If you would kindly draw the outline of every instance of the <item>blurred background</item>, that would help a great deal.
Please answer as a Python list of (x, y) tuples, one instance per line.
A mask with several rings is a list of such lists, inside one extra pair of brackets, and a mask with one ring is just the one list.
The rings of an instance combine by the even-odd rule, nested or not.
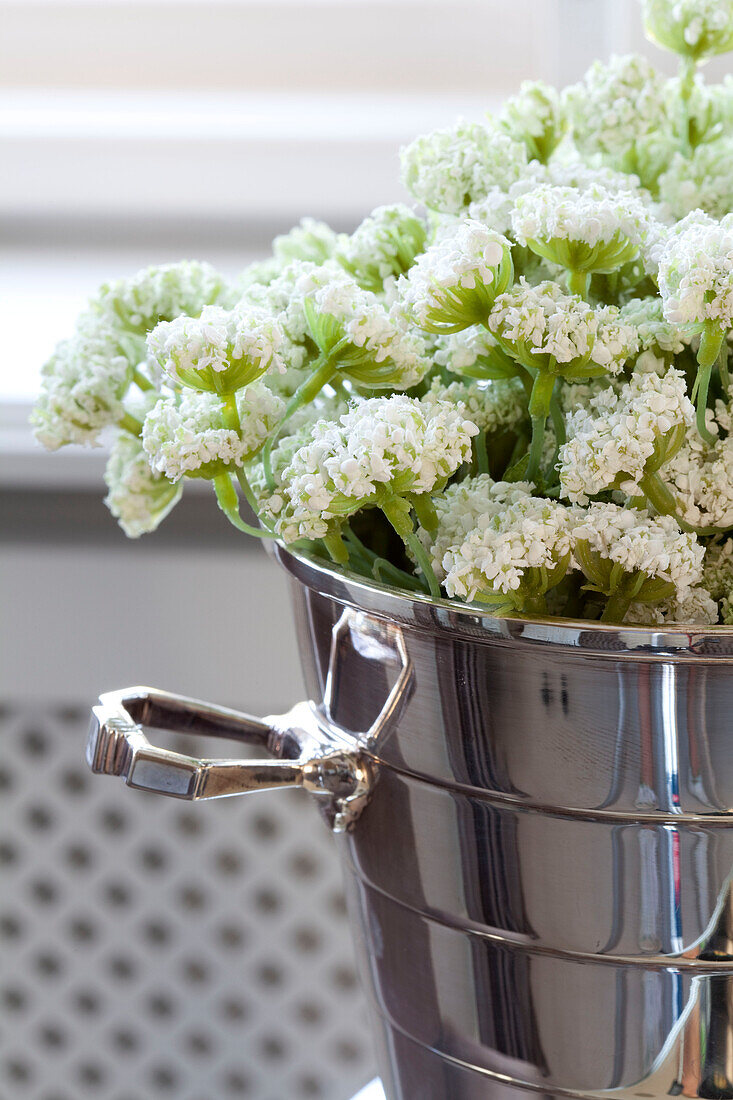
[(155, 263), (197, 256), (231, 274), (267, 252), (269, 241), (307, 213), (350, 231), (373, 206), (405, 197), (398, 182), (398, 148), (417, 134), (464, 116), (477, 119), (529, 77), (562, 84), (577, 80), (594, 57), (643, 48), (663, 65), (661, 54), (643, 43), (635, 0), (254, 0), (0, 0), (0, 325), (3, 353), (0, 363), (0, 577), (3, 622), (0, 679), (2, 826), (0, 834), (0, 1096), (9, 1100), (231, 1100), (347, 1099), (373, 1075), (370, 1045), (353, 970), (335, 853), (315, 809), (292, 791), (196, 806), (142, 794), (86, 773), (82, 760), (88, 709), (101, 691), (143, 682), (264, 714), (284, 711), (303, 694), (285, 584), (258, 547), (231, 530), (206, 491), (190, 492), (156, 534), (129, 544), (102, 505), (104, 453), (72, 449), (49, 456), (34, 444), (27, 423), (42, 364), (100, 281)]

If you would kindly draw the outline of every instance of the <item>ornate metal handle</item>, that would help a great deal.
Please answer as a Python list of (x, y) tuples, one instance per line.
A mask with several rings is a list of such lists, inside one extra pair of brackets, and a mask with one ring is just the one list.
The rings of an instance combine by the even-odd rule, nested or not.
[[(100, 696), (100, 704), (92, 708), (92, 718), (87, 747), (87, 762), (94, 772), (122, 777), (131, 787), (188, 800), (217, 798), (282, 787), (301, 787), (324, 799), (323, 809), (335, 831), (343, 831), (351, 825), (365, 805), (374, 781), (374, 765), (363, 754), (334, 746), (322, 730), (314, 706), (300, 702), (288, 714), (260, 719), (229, 709), (145, 687), (136, 687)], [(280, 759), (260, 760), (198, 759), (152, 745), (144, 733), (144, 726), (179, 732), (221, 737), (261, 745)]]

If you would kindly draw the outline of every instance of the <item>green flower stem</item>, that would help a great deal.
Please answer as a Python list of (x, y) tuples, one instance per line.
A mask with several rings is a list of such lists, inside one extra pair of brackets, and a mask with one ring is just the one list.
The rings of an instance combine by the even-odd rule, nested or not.
[[(709, 385), (714, 365), (718, 362), (724, 384), (727, 378), (727, 350), (724, 331), (719, 326), (706, 324), (703, 330), (697, 355), (698, 371), (692, 393), (692, 398), (696, 405), (696, 421), (699, 435), (712, 446), (715, 442), (715, 438), (708, 430), (705, 421)], [(721, 364), (725, 355), (725, 365)]]
[(529, 404), (532, 427), (532, 437), (526, 476), (526, 480), (537, 483), (540, 474), (541, 461), (547, 417), (550, 413), (556, 376), (540, 371), (535, 377)]
[(274, 444), (287, 420), (299, 409), (314, 400), (326, 384), (330, 382), (336, 373), (335, 360), (340, 349), (340, 343), (329, 352), (321, 355), (315, 362), (313, 372), (298, 388), (290, 400), (279, 424), (267, 440), (262, 451), (262, 458), (267, 487), (270, 492), (274, 491), (275, 485), (271, 462), (271, 452)]
[(621, 584), (609, 597), (601, 615), (600, 621), (620, 624), (622, 624), (632, 602), (632, 596), (627, 594)]
[(132, 378), (133, 382), (137, 385), (140, 390), (144, 392), (150, 391), (154, 389), (152, 382), (137, 368), (133, 370)]
[(348, 546), (352, 562), (354, 557), (360, 558), (365, 567), (379, 583), (384, 579), (398, 586), (413, 591), (422, 591), (422, 586), (417, 578), (408, 574), (395, 565), (366, 547), (349, 527), (344, 531), (344, 538)]
[(430, 594), (435, 600), (441, 598), (440, 586), (436, 578), (427, 552), (415, 533), (409, 513), (402, 500), (397, 498), (379, 505), (385, 516), (407, 547), (411, 551), (428, 586)]
[(349, 565), (349, 551), (341, 535), (338, 531), (332, 531), (323, 537), (323, 542), (333, 562), (340, 565)]
[(480, 474), (489, 473), (489, 464), (485, 429), (481, 429), (473, 441), (473, 448), (477, 473)]
[(662, 480), (657, 472), (645, 475), (639, 482), (639, 486), (647, 500), (660, 515), (668, 515), (674, 518), (682, 531), (700, 536), (707, 536), (721, 533), (720, 529), (713, 527), (696, 528), (680, 517), (677, 511), (678, 503), (672, 491)]
[[(223, 421), (226, 428), (235, 432), (241, 437), (242, 432), (241, 423), (237, 406), (235, 394), (231, 393), (222, 396), (223, 410)], [(261, 524), (270, 531), (274, 530), (272, 524), (264, 522), (259, 514), (259, 505), (243, 467), (237, 467), (235, 473), (248, 505)]]
[(261, 538), (277, 538), (276, 534), (253, 527), (242, 519), (239, 513), (239, 499), (235, 488), (228, 473), (223, 473), (212, 479), (219, 507), (235, 527), (244, 533)]
[(691, 137), (692, 121), (690, 110), (690, 102), (694, 87), (694, 81), (697, 69), (697, 60), (688, 56), (682, 56), (680, 64), (680, 91), (682, 108), (681, 127), (681, 132), (683, 148), (683, 153), (689, 158), (692, 152), (692, 141)]
[(429, 493), (415, 494), (409, 498), (418, 520), (421, 526), (427, 531), (432, 534), (438, 529), (438, 515)]
[(137, 437), (141, 437), (143, 425), (140, 421), (129, 413), (125, 412), (121, 418), (117, 422), (118, 426), (124, 430)]
[(568, 271), (568, 289), (570, 293), (580, 296), (583, 300), (587, 301), (588, 297), (591, 277), (589, 272)]

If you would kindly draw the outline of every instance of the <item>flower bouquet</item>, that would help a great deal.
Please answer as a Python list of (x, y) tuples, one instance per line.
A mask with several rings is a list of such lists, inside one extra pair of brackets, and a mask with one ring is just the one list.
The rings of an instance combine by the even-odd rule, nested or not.
[(496, 116), (421, 136), (401, 152), (402, 181), (418, 205), (380, 206), (348, 236), (310, 219), (274, 241), (272, 256), (229, 281), (203, 262), (177, 262), (103, 285), (44, 369), (43, 387), (33, 418), (38, 440), (49, 449), (111, 439), (106, 503), (131, 538), (154, 530), (180, 499), (186, 480), (207, 479), (225, 516), (244, 533), (283, 544), (399, 590), (479, 604), (494, 616), (569, 617), (620, 623), (733, 623), (733, 434), (728, 362), (733, 317), (733, 81), (706, 85), (699, 70), (708, 57), (733, 48), (733, 7), (725, 0), (644, 0), (648, 36), (680, 56), (680, 76), (666, 80), (641, 56), (614, 57), (559, 93), (541, 82), (525, 83)]

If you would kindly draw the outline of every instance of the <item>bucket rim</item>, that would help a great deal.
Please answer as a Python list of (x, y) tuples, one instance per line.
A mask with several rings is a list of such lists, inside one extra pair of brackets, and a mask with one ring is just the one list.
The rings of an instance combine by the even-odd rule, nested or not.
[(669, 656), (725, 660), (733, 661), (733, 626), (659, 625), (655, 626), (606, 624), (597, 621), (557, 618), (536, 619), (492, 616), (478, 605), (434, 598), (418, 593), (408, 593), (353, 573), (341, 567), (288, 548), (278, 540), (269, 543), (266, 548), (289, 576), (301, 584), (338, 603), (394, 623), (424, 632), (459, 635), (478, 643), (495, 644), (499, 642), (541, 645), (581, 650), (602, 655), (632, 655), (649, 658)]

